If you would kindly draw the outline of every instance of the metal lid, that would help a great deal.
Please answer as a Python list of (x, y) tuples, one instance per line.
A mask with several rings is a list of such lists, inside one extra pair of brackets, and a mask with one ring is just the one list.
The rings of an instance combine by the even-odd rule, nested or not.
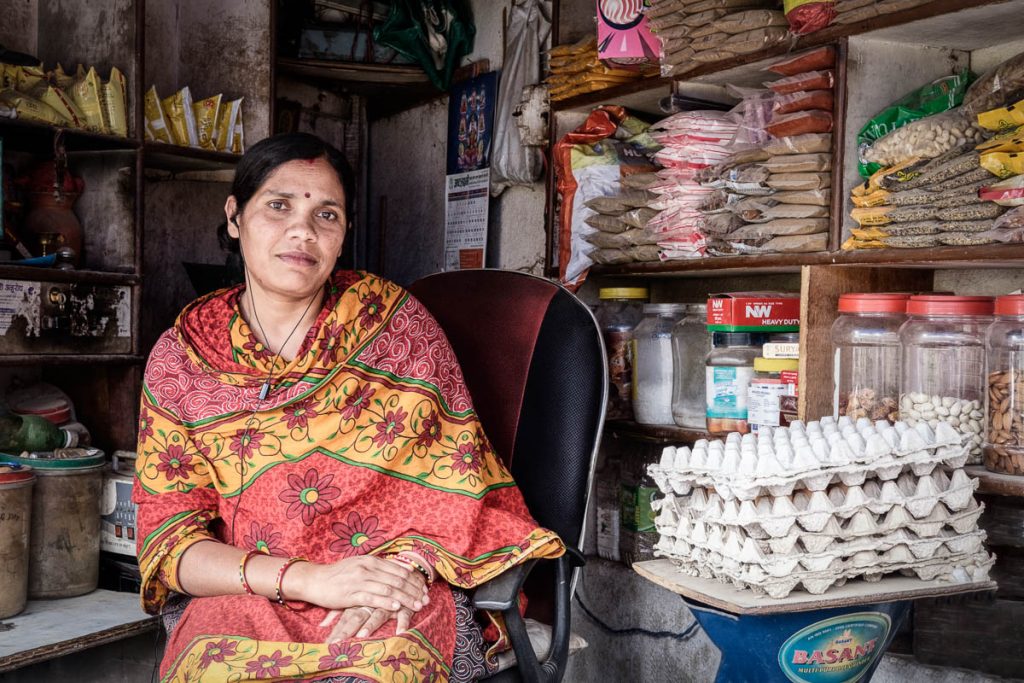
[(18, 483), (32, 480), (35, 476), (30, 466), (4, 460), (0, 460), (0, 485)]
[(103, 451), (93, 448), (67, 448), (65, 449), (57, 449), (51, 452), (25, 452), (20, 455), (0, 454), (3, 460), (30, 466), (39, 470), (63, 470), (90, 469), (104, 466), (106, 461)]
[(599, 291), (599, 298), (603, 300), (610, 299), (620, 299), (647, 300), (649, 296), (648, 288), (644, 287), (613, 287), (611, 288), (601, 288)]
[(681, 314), (685, 312), (686, 308), (685, 304), (663, 303), (656, 304), (644, 304), (643, 309), (643, 313), (646, 315), (651, 314), (664, 315)]

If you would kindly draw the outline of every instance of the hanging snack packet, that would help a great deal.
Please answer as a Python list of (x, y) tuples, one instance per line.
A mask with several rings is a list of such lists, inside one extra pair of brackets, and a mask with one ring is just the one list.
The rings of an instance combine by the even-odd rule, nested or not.
[[(86, 128), (91, 131), (101, 133), (109, 133), (109, 126), (103, 106), (103, 98), (102, 83), (94, 67), (89, 69), (83, 76), (77, 77), (71, 91), (72, 98), (86, 119)], [(81, 65), (78, 72), (81, 73)]]
[(103, 101), (107, 122), (111, 133), (124, 137), (128, 136), (126, 104), (126, 80), (122, 72), (115, 67), (112, 67), (108, 81), (102, 85)]
[(233, 133), (236, 123), (240, 117), (241, 113), (241, 105), (244, 98), (240, 98), (229, 102), (222, 103), (218, 117), (214, 135), (215, 147), (218, 151), (229, 151), (233, 140)]
[(144, 99), (144, 108), (147, 137), (152, 140), (169, 144), (173, 144), (160, 99), (154, 85), (146, 93)]
[(216, 151), (216, 128), (221, 108), (222, 94), (201, 100), (193, 104), (193, 111), (196, 124), (196, 129), (200, 148)]
[(237, 154), (244, 154), (245, 148), (243, 121), (241, 111), (239, 111), (233, 131), (232, 135), (231, 152)]
[(162, 100), (162, 104), (172, 138), (175, 144), (182, 146), (197, 147), (198, 141), (191, 94), (189, 89), (187, 85), (178, 92)]
[(65, 126), (69, 123), (61, 114), (48, 105), (24, 93), (11, 89), (0, 90), (0, 104), (14, 110), (18, 119), (43, 122), (54, 125)]

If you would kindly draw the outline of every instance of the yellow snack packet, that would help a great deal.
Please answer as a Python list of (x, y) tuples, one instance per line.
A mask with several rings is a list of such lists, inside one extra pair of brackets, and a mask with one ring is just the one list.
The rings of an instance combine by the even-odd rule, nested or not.
[(57, 87), (65, 91), (69, 91), (73, 85), (74, 81), (74, 77), (66, 73), (60, 63), (57, 63), (56, 67), (49, 75)]
[(1000, 178), (1007, 178), (1024, 173), (1024, 153), (1020, 153), (993, 152), (981, 155), (980, 164), (981, 166)]
[(240, 116), (241, 110), (241, 105), (244, 98), (239, 99), (227, 102), (221, 105), (214, 136), (215, 148), (219, 151), (229, 151), (232, 144), (235, 125)]
[(887, 204), (891, 193), (885, 190), (879, 190), (868, 193), (862, 193), (860, 194), (852, 193), (851, 199), (853, 204), (857, 207), (866, 208), (878, 206), (882, 206)]
[(984, 112), (978, 114), (977, 118), (979, 126), (994, 131), (1001, 131), (1009, 129), (1015, 129), (1024, 123), (1024, 99), (1014, 104)]
[(859, 240), (880, 240), (891, 235), (889, 233), (874, 227), (870, 228), (852, 229), (851, 234)]
[(126, 80), (122, 72), (114, 66), (110, 73), (109, 82), (102, 84), (103, 102), (107, 122), (111, 133), (124, 137), (128, 135), (126, 104)]
[(1012, 135), (997, 136), (994, 138), (976, 146), (976, 150), (982, 153), (999, 152), (1020, 152), (1024, 151), (1024, 132), (1019, 128), (1009, 131)]
[(193, 109), (198, 139), (200, 147), (209, 150), (216, 150), (216, 128), (222, 106), (222, 94), (201, 100), (193, 104)]
[(84, 115), (74, 103), (71, 97), (59, 88), (42, 82), (35, 86), (29, 94), (52, 108), (68, 121), (68, 125), (82, 129), (86, 128), (86, 120)]
[(22, 92), (28, 93), (31, 90), (38, 84), (45, 81), (46, 75), (42, 65), (37, 66), (23, 66), (19, 68), (16, 89)]
[(198, 136), (196, 130), (192, 99), (189, 87), (185, 86), (178, 92), (162, 100), (162, 104), (172, 139), (176, 145), (193, 147), (198, 146)]
[(169, 144), (173, 144), (160, 99), (154, 85), (146, 93), (144, 97), (144, 112), (146, 124), (146, 134), (148, 139)]
[(885, 248), (886, 246), (884, 242), (873, 240), (860, 240), (855, 237), (851, 237), (842, 243), (841, 250), (846, 251), (860, 249), (864, 249)]
[(244, 154), (245, 148), (243, 122), (241, 112), (240, 110), (238, 115), (236, 118), (236, 124), (233, 129), (232, 137), (231, 152), (237, 154)]
[(48, 105), (29, 95), (12, 89), (0, 90), (0, 104), (15, 110), (18, 119), (37, 121), (53, 125), (66, 126), (69, 122), (61, 114)]
[(891, 211), (893, 207), (881, 206), (883, 207), (860, 208), (856, 208), (851, 211), (851, 217), (862, 227), (868, 227), (885, 225), (891, 223), (892, 219), (888, 215)]
[[(72, 99), (86, 119), (86, 128), (91, 131), (102, 133), (109, 133), (109, 127), (104, 110), (102, 84), (95, 68), (90, 68), (84, 77), (76, 79), (71, 91)], [(81, 72), (81, 65), (78, 70)]]
[(20, 71), (20, 66), (12, 65), (4, 63), (0, 63), (0, 89), (15, 89), (18, 81), (18, 75)]

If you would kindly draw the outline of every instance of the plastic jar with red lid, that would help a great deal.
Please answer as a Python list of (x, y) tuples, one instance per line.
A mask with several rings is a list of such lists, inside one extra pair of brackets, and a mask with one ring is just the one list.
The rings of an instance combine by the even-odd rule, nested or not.
[(987, 355), (987, 379), (988, 401), (985, 440), (983, 451), (985, 467), (991, 471), (1024, 476), (1024, 426), (1021, 421), (1024, 416), (1024, 295), (1010, 295), (996, 298), (995, 319), (988, 329), (986, 341)]
[(960, 432), (963, 444), (969, 448), (969, 463), (980, 463), (985, 423), (985, 400), (987, 394), (985, 336), (994, 311), (994, 299), (989, 297), (938, 295), (911, 296), (907, 305), (908, 320), (900, 327), (899, 337), (902, 348), (900, 418), (912, 425), (924, 420), (934, 428), (940, 421), (948, 423)]
[(906, 308), (910, 294), (855, 293), (841, 295), (838, 307), (839, 315), (831, 327), (834, 390), (833, 401), (833, 413), (835, 417), (846, 416), (856, 419), (863, 417), (894, 422), (898, 417), (901, 354), (898, 330), (906, 320)]

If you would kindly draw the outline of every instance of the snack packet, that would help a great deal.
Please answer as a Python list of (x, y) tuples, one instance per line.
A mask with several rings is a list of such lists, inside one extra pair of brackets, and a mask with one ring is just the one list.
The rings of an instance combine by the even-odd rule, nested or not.
[(17, 85), (19, 72), (21, 67), (4, 63), (0, 63), (0, 89), (15, 89)]
[(233, 140), (233, 133), (236, 123), (240, 117), (241, 105), (244, 98), (238, 99), (221, 104), (214, 135), (215, 147), (218, 151), (229, 151)]
[(76, 77), (71, 93), (74, 102), (85, 117), (87, 130), (100, 133), (106, 133), (110, 131), (103, 105), (103, 92), (101, 80), (94, 68), (90, 68), (85, 74), (81, 75), (82, 69), (79, 65), (79, 73)]
[(1016, 153), (994, 152), (981, 155), (980, 162), (981, 166), (1000, 178), (1006, 178), (1024, 173), (1024, 153)]
[(74, 83), (74, 78), (65, 72), (61, 64), (58, 62), (54, 70), (49, 74), (50, 78), (58, 88), (66, 92), (70, 91)]
[(178, 145), (192, 147), (198, 147), (198, 135), (196, 129), (191, 93), (186, 85), (178, 92), (162, 100), (162, 104), (170, 131), (172, 140)]
[(245, 148), (243, 123), (241, 113), (240, 111), (236, 120), (236, 124), (233, 130), (232, 137), (231, 152), (237, 154), (244, 154)]
[(128, 135), (126, 104), (126, 80), (122, 72), (113, 66), (108, 82), (102, 84), (103, 104), (110, 133), (124, 137)]
[(48, 105), (29, 95), (12, 89), (0, 90), (0, 104), (8, 107), (14, 110), (18, 119), (37, 121), (54, 125), (65, 126), (69, 123), (61, 114)]
[(38, 66), (23, 66), (19, 68), (17, 82), (15, 88), (21, 92), (27, 93), (40, 83), (45, 82), (46, 74), (41, 64)]
[(193, 104), (193, 109), (199, 145), (203, 149), (216, 150), (215, 135), (221, 107), (222, 95), (218, 95), (201, 100)]
[(160, 99), (154, 85), (146, 93), (144, 99), (144, 108), (147, 138), (152, 140), (169, 144), (173, 144)]
[(983, 112), (978, 114), (977, 119), (980, 126), (986, 129), (999, 132), (1011, 129), (1015, 129), (1024, 124), (1024, 99), (1011, 105)]
[(80, 129), (84, 129), (88, 126), (84, 115), (73, 101), (71, 97), (58, 87), (48, 85), (43, 81), (33, 88), (30, 94), (34, 97), (52, 108), (69, 122), (67, 124)]

